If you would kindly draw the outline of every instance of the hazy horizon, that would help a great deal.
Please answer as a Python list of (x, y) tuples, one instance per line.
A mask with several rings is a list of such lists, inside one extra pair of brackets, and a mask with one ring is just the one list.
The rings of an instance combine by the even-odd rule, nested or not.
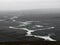
[(26, 10), (39, 9), (50, 9), (48, 10), (52, 9), (56, 9), (60, 10), (60, 0), (0, 0), (0, 11), (11, 11), (22, 10)]

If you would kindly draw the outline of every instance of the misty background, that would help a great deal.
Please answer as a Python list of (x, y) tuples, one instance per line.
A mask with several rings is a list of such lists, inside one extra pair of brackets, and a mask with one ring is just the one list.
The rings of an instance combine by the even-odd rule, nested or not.
[[(26, 14), (24, 15), (28, 14), (26, 15), (34, 13), (37, 14), (51, 14), (51, 13), (55, 14), (53, 13), (58, 14), (60, 13), (60, 0), (0, 0), (0, 12), (3, 16), (3, 14), (7, 15), (11, 14), (9, 15), (18, 15), (18, 14), (22, 15)], [(3, 12), (3, 13), (2, 14), (2, 12)]]
[(58, 9), (60, 12), (60, 0), (0, 0), (0, 11), (9, 11), (22, 10), (28, 10), (32, 9), (30, 10), (35, 9), (47, 9), (51, 11), (53, 9)]

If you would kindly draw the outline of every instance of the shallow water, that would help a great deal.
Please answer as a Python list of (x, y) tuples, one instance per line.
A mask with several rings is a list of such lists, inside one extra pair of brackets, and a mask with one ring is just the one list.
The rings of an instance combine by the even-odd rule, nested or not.
[[(46, 25), (46, 26), (41, 25), (37, 24), (41, 22), (37, 21), (39, 22), (35, 21), (25, 21), (27, 22), (22, 22), (21, 26), (22, 25), (21, 27), (20, 25), (15, 27), (11, 26), (9, 26), (9, 28), (14, 29), (18, 29), (22, 30), (20, 29), (28, 31), (25, 33), (28, 33), (24, 36), (33, 36), (39, 38), (41, 38), (48, 41), (56, 41), (56, 40), (51, 38), (50, 36), (51, 36), (55, 33), (52, 34), (48, 33), (48, 34), (43, 36), (41, 35), (33, 35), (32, 33), (36, 31), (37, 31), (41, 30), (39, 31), (44, 30), (54, 29), (56, 27), (51, 27)], [(35, 23), (35, 24), (34, 25), (34, 23)], [(31, 29), (30, 30), (30, 28), (31, 28)]]

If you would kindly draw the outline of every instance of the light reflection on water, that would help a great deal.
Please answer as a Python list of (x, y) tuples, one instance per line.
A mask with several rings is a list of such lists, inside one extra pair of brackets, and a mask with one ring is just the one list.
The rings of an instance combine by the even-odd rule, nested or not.
[[(33, 35), (32, 33), (39, 30), (41, 31), (42, 30), (48, 30), (56, 28), (53, 26), (49, 26), (42, 24), (44, 25), (40, 25), (40, 21), (26, 21), (24, 22), (18, 22), (21, 23), (17, 26), (9, 26), (9, 28), (14, 29), (18, 29), (22, 30), (20, 29), (28, 31), (25, 33), (28, 33), (24, 36), (33, 36), (39, 38), (41, 38), (47, 41), (57, 41), (53, 39), (49, 36), (52, 36), (52, 34), (48, 34), (44, 36), (37, 35)], [(55, 34), (54, 32), (53, 34)]]

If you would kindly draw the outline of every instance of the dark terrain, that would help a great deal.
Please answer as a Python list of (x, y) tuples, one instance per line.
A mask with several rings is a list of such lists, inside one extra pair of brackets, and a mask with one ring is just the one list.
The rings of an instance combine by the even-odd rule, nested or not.
[[(30, 21), (39, 21), (41, 22), (38, 24), (48, 26), (53, 26), (56, 28), (52, 29), (47, 30), (49, 29), (46, 30), (43, 30), (39, 31), (41, 30), (33, 32), (32, 34), (35, 35), (39, 35), (43, 36), (54, 33), (55, 34), (50, 37), (58, 41), (60, 41), (60, 14), (59, 13), (55, 14), (57, 13), (50, 14), (52, 13), (44, 14), (37, 13), (33, 13), (29, 12), (31, 13), (28, 13), (24, 12), (26, 13), (21, 12), (17, 11), (19, 12), (6, 12), (2, 13), (4, 12), (0, 13), (0, 20), (4, 20), (5, 21), (0, 21), (0, 42), (6, 42), (10, 41), (8, 42), (13, 41), (23, 41), (21, 42), (26, 41), (46, 41), (43, 39), (32, 36), (25, 36), (27, 31), (18, 29), (19, 30), (15, 29), (10, 29), (7, 27), (12, 26), (18, 26), (19, 25), (18, 21), (23, 21), (21, 22)], [(14, 16), (18, 16), (19, 17), (13, 20), (16, 20), (16, 22), (13, 22), (10, 18)], [(30, 28), (31, 28), (33, 24), (32, 24)], [(37, 24), (37, 23), (36, 22), (36, 24)]]

